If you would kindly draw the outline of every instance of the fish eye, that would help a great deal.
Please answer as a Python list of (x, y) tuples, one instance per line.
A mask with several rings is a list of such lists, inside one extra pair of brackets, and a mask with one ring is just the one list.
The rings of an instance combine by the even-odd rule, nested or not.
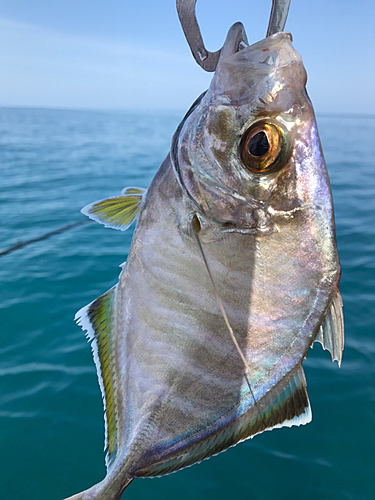
[(242, 138), (240, 148), (242, 162), (246, 169), (254, 173), (268, 173), (273, 172), (281, 168), (285, 161), (288, 149), (286, 134), (282, 128), (274, 122), (266, 120), (262, 120), (252, 125), (245, 133)]

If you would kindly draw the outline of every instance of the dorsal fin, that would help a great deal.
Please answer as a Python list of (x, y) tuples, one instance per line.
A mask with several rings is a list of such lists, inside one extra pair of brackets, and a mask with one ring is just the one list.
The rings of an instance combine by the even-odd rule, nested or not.
[(146, 191), (145, 189), (133, 187), (122, 189), (121, 195), (109, 198), (92, 203), (84, 207), (81, 211), (84, 215), (97, 222), (102, 224), (107, 227), (124, 231), (129, 228), (132, 223), (135, 219), (138, 213), (145, 195)]
[(77, 324), (81, 326), (83, 330), (87, 332), (86, 336), (91, 343), (94, 361), (96, 366), (97, 374), (102, 394), (105, 413), (105, 449), (107, 449), (106, 462), (108, 468), (117, 454), (117, 427), (116, 374), (114, 358), (113, 333), (115, 330), (115, 303), (117, 292), (117, 285), (78, 312), (75, 317)]
[(338, 361), (338, 365), (341, 366), (342, 354), (344, 347), (344, 334), (343, 311), (342, 313), (343, 304), (339, 289), (328, 311), (326, 318), (321, 326), (315, 341), (321, 343), (321, 344), (325, 350), (329, 350), (333, 361)]
[(262, 411), (256, 415), (250, 420), (246, 413), (223, 429), (196, 443), (185, 446), (171, 456), (145, 469), (137, 471), (137, 476), (157, 476), (167, 474), (188, 466), (192, 465), (221, 452), (234, 445), (266, 430), (271, 430), (275, 428), (297, 426), (309, 423), (311, 419), (311, 409), (306, 389), (306, 382), (302, 366), (300, 366), (295, 375), (284, 390)]

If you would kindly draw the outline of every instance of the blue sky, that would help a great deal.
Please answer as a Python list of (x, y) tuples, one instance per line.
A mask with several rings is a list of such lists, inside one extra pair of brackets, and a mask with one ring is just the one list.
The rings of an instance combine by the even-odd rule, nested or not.
[[(174, 0), (144, 0), (139, 2), (128, 0), (0, 0), (0, 62), (2, 70), (0, 81), (0, 105), (96, 109), (186, 109), (209, 84), (212, 75), (203, 71), (193, 60), (178, 21)], [(295, 47), (302, 55), (308, 74), (308, 90), (316, 110), (321, 113), (375, 113), (375, 0), (292, 0), (286, 30), (292, 31)], [(264, 37), (268, 22), (271, 0), (197, 0), (197, 15), (208, 50), (217, 50), (222, 44), (230, 25), (237, 21), (244, 23), (250, 42), (255, 42)]]

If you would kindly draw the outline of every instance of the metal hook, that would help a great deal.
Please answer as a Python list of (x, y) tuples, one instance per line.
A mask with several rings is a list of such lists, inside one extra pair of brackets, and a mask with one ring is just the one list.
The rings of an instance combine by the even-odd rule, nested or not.
[(195, 10), (196, 0), (176, 0), (176, 5), (179, 18), (186, 38), (196, 62), (206, 71), (215, 71), (220, 55), (221, 49), (213, 53), (206, 50), (197, 20)]
[(276, 33), (284, 30), (285, 25), (287, 18), (290, 4), (290, 0), (272, 0), (272, 6), (268, 28), (266, 36), (268, 37)]
[[(177, 12), (186, 38), (193, 55), (197, 63), (205, 70), (210, 72), (215, 71), (220, 55), (221, 49), (215, 52), (209, 52), (205, 47), (195, 13), (196, 0), (176, 0)], [(290, 4), (290, 0), (272, 0), (272, 6), (268, 28), (266, 37), (278, 32), (283, 31), (286, 21)]]

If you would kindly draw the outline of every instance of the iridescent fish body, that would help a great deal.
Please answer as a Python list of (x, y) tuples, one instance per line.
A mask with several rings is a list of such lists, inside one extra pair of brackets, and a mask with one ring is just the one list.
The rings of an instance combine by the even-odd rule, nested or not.
[[(340, 364), (343, 345), (342, 303), (339, 293), (340, 266), (336, 246), (331, 191), (311, 103), (305, 90), (306, 74), (299, 54), (293, 48), (290, 34), (282, 31), (251, 46), (237, 42), (243, 26), (235, 25), (230, 29), (211, 86), (194, 104), (175, 133), (170, 152), (145, 193), (133, 187), (120, 196), (92, 204), (83, 212), (102, 223), (124, 230), (139, 215), (130, 251), (117, 285), (77, 314), (78, 323), (86, 330), (92, 346), (106, 410), (107, 475), (103, 481), (71, 499), (118, 500), (126, 486), (136, 477), (163, 475), (194, 464), (269, 428), (306, 424), (312, 417), (301, 363), (315, 339), (320, 341)], [(236, 348), (230, 329), (239, 344)]]

